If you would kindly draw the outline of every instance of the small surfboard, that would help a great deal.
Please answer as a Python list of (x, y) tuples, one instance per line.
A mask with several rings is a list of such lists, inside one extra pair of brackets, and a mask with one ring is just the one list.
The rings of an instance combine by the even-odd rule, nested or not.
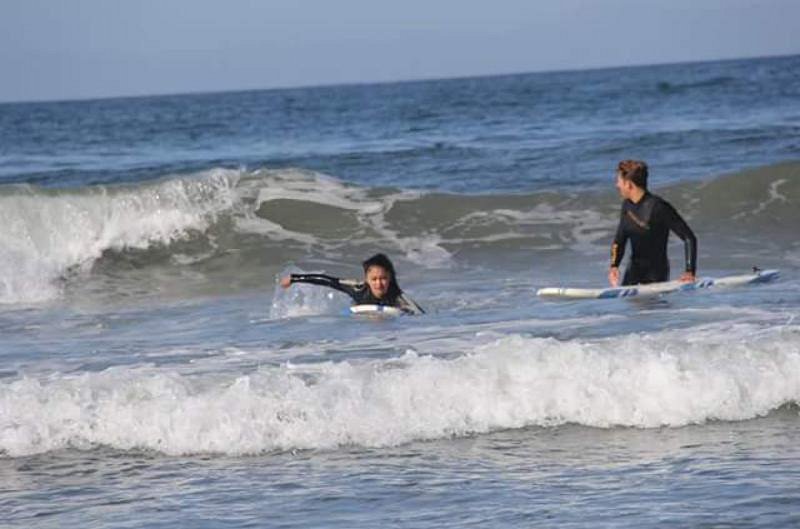
[(717, 278), (701, 278), (692, 283), (684, 283), (676, 280), (667, 282), (605, 288), (579, 288), (549, 287), (536, 290), (539, 297), (573, 299), (611, 299), (635, 297), (652, 297), (679, 291), (691, 291), (716, 287), (730, 287), (769, 282), (779, 277), (779, 270), (757, 270), (748, 274), (728, 276)]
[(353, 305), (349, 307), (350, 313), (354, 315), (359, 315), (373, 317), (390, 317), (399, 316), (403, 314), (402, 310), (396, 307), (373, 304), (360, 304), (358, 305)]

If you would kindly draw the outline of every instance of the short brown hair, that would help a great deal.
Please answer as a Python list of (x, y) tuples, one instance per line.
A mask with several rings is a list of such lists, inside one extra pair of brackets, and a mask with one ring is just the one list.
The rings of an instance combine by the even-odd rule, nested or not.
[(647, 165), (644, 161), (636, 160), (624, 160), (619, 162), (617, 169), (617, 173), (622, 179), (631, 181), (637, 186), (645, 190), (647, 189), (648, 169)]

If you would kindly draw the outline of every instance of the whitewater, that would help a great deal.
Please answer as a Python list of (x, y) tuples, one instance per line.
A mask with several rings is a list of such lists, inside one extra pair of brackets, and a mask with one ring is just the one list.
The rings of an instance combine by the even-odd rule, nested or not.
[[(797, 527), (800, 403), (800, 127), (800, 58), (779, 58), (403, 83), (48, 103), (0, 104), (0, 511), (4, 527), (512, 527)], [(781, 270), (780, 279), (763, 285), (673, 294), (654, 300), (550, 301), (534, 295), (544, 285), (605, 286), (611, 238), (620, 215), (612, 170), (621, 158), (645, 158), (651, 167), (651, 187), (680, 211), (699, 238), (699, 276), (717, 277), (770, 268)], [(277, 286), (285, 273), (314, 272), (359, 279), (362, 260), (380, 250), (394, 259), (401, 287), (427, 311), (424, 316), (378, 320), (352, 317), (347, 296), (312, 285)], [(670, 246), (674, 276), (683, 250), (674, 236)]]

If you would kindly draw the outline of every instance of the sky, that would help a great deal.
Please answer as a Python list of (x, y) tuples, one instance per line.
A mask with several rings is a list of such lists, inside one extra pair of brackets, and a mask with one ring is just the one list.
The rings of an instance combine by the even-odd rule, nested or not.
[(260, 0), (0, 0), (0, 102), (72, 99), (235, 90), (455, 77), (795, 54), (800, 53), (800, 0)]

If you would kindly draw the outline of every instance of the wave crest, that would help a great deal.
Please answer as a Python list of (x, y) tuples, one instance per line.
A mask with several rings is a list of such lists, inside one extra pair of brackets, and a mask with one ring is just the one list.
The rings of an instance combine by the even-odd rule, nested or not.
[[(217, 170), (180, 176), (146, 184), (55, 190), (25, 186), (0, 186), (0, 303), (24, 303), (57, 298), (72, 275), (94, 270), (116, 276), (121, 266), (145, 268), (151, 263), (165, 263), (175, 271), (191, 265), (193, 274), (211, 284), (238, 284), (237, 274), (251, 276), (251, 284), (262, 284), (264, 275), (280, 273), (289, 263), (302, 263), (304, 268), (326, 268), (333, 262), (349, 263), (380, 250), (424, 268), (449, 267), (458, 258), (501, 259), (520, 254), (520, 262), (529, 263), (532, 256), (558, 256), (560, 252), (575, 252), (602, 261), (618, 217), (618, 198), (610, 192), (547, 192), (513, 195), (466, 195), (355, 186), (316, 172), (299, 169)], [(715, 245), (712, 255), (742, 256), (743, 265), (780, 266), (798, 247), (793, 227), (800, 221), (795, 204), (800, 196), (800, 164), (786, 164), (658, 190), (685, 215), (705, 247), (708, 239)], [(229, 275), (208, 277), (225, 269)]]
[(350, 445), (377, 447), (530, 426), (550, 427), (570, 423), (600, 428), (681, 426), (715, 420), (747, 420), (800, 400), (800, 328), (795, 326), (762, 328), (752, 324), (701, 327), (688, 336), (683, 330), (589, 341), (562, 341), (516, 335), (490, 339), (479, 346), (464, 344), (463, 355), (453, 358), (426, 356), (412, 350), (397, 358), (263, 367), (250, 374), (185, 375), (155, 367), (119, 368), (76, 376), (52, 375), (43, 380), (26, 378), (0, 383), (0, 451), (12, 457), (66, 448), (90, 448), (101, 444), (119, 449), (150, 449), (169, 454), (223, 453), (237, 455), (294, 449), (328, 449)]
[(0, 197), (0, 223), (5, 227), (0, 236), (0, 301), (5, 303), (42, 301), (54, 297), (59, 292), (59, 281), (69, 270), (89, 268), (107, 250), (144, 249), (154, 244), (167, 245), (186, 236), (193, 230), (203, 232), (220, 212), (230, 209), (235, 202), (232, 191), (236, 184), (237, 173), (215, 169), (197, 178), (178, 178), (132, 187), (95, 187), (76, 190), (53, 191), (24, 186), (6, 187)]

